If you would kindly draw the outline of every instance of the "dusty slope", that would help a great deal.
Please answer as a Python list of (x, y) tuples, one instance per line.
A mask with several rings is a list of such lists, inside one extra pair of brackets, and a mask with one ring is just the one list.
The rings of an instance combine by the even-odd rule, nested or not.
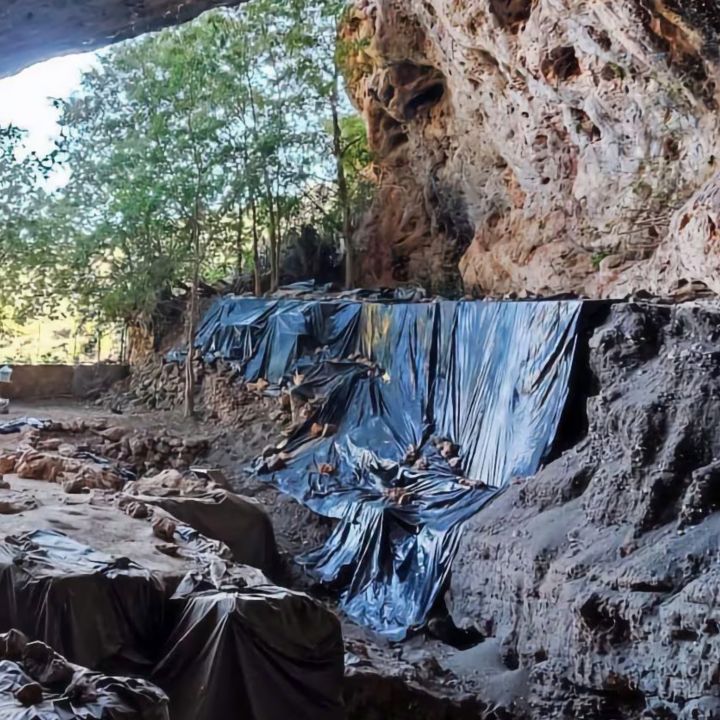
[(699, 280), (720, 291), (718, 243), (718, 178), (717, 35), (720, 24), (718, 0), (642, 0), (587, 3), (569, 0), (358, 0), (345, 30), (353, 51), (350, 63), (350, 88), (369, 125), (371, 143), (379, 159), (380, 192), (359, 240), (365, 251), (364, 281), (369, 284), (413, 279), (440, 290), (463, 285), (467, 291), (495, 294), (522, 292), (547, 293), (574, 291), (597, 296), (617, 296), (640, 287), (670, 293), (685, 281)]

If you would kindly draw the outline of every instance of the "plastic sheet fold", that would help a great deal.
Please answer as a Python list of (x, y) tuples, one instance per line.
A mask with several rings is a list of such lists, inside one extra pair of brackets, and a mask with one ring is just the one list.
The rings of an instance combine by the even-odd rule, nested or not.
[(7, 434), (19, 433), (27, 427), (39, 429), (44, 429), (50, 424), (49, 420), (33, 418), (31, 417), (23, 417), (21, 418), (0, 422), (0, 435)]
[[(165, 696), (156, 686), (142, 680), (92, 675), (96, 700), (82, 705), (61, 687), (53, 687), (42, 702), (24, 712), (13, 695), (28, 679), (18, 664), (0, 662), (0, 717), (18, 720), (78, 718), (112, 720), (129, 717), (148, 720), (214, 720), (239, 716), (251, 720), (342, 720), (343, 646), (338, 617), (307, 595), (274, 586), (260, 571), (216, 556), (217, 545), (189, 526), (178, 526), (179, 546), (197, 551), (198, 570), (189, 572), (169, 599), (166, 586), (153, 574), (125, 558), (113, 558), (56, 531), (44, 530), (6, 538), (0, 545), (0, 632), (16, 629), (57, 649), (71, 661), (105, 672), (126, 672), (153, 679), (170, 697), (170, 714)], [(236, 541), (235, 554), (268, 551), (274, 557), (276, 553), (257, 524), (254, 532), (245, 533), (245, 542), (261, 544), (255, 551), (240, 549), (241, 538), (223, 525)], [(171, 509), (201, 527), (208, 520), (203, 505), (172, 505)], [(221, 575), (213, 579), (213, 564), (222, 566)], [(241, 514), (248, 511), (237, 503), (233, 508)]]
[[(219, 358), (232, 362), (247, 381), (263, 378), (276, 386), (287, 385), (299, 399), (316, 399), (317, 411), (292, 434), (283, 450), (285, 461), (271, 473), (262, 465), (267, 478), (314, 511), (339, 521), (326, 544), (299, 559), (316, 578), (339, 589), (344, 610), (352, 617), (395, 640), (424, 623), (447, 583), (463, 524), (516, 476), (534, 475), (553, 442), (566, 401), (582, 303), (577, 301), (388, 303), (344, 301), (265, 300), (224, 297), (212, 307), (203, 322), (195, 342), (207, 361)], [(320, 436), (313, 430), (319, 426), (327, 429)]]

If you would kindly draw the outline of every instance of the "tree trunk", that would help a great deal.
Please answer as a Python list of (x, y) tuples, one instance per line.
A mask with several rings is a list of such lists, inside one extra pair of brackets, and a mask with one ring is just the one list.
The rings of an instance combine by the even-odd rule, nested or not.
[(259, 247), (259, 243), (257, 223), (257, 210), (254, 196), (251, 200), (252, 230), (253, 256), (254, 268), (254, 293), (256, 297), (260, 297), (262, 294), (262, 288), (260, 268)]
[(267, 190), (267, 196), (269, 219), (270, 253), (271, 275), (271, 293), (278, 289), (279, 280), (279, 270), (278, 272), (279, 259), (277, 231), (277, 223), (274, 205), (274, 199), (271, 191), (268, 185)]
[(349, 193), (344, 164), (344, 155), (342, 139), (342, 129), (340, 123), (338, 93), (339, 71), (336, 64), (330, 100), (331, 105), (333, 128), (333, 152), (336, 162), (338, 197), (342, 213), (342, 235), (345, 246), (345, 289), (351, 289), (354, 285), (354, 251), (352, 243), (352, 228)]
[(242, 275), (243, 267), (243, 226), (244, 210), (241, 204), (238, 208), (238, 221), (236, 237), (236, 271), (238, 278)]
[(193, 417), (195, 410), (194, 400), (195, 396), (194, 353), (193, 345), (196, 327), (198, 308), (199, 272), (200, 256), (200, 232), (197, 203), (195, 215), (192, 222), (193, 270), (192, 283), (190, 293), (190, 306), (188, 314), (186, 340), (187, 354), (185, 368), (184, 413), (185, 418)]
[(119, 361), (121, 364), (125, 364), (126, 345), (127, 341), (128, 325), (127, 319), (123, 324), (120, 341)]

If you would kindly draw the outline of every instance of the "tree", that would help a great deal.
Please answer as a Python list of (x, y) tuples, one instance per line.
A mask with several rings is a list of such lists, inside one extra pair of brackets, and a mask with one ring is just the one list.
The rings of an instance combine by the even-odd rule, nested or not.
[(16, 126), (0, 127), (0, 268), (0, 333), (3, 329), (3, 318), (11, 313), (17, 317), (28, 313), (37, 300), (35, 288), (41, 286), (37, 279), (41, 274), (40, 268), (47, 263), (48, 248), (41, 233), (34, 237), (33, 231), (46, 198), (41, 183), (48, 173), (53, 158), (40, 158), (24, 146), (25, 133)]
[[(188, 292), (186, 340), (191, 349), (198, 314), (200, 277), (220, 277), (253, 266), (255, 293), (282, 282), (282, 256), (289, 237), (318, 237), (322, 242), (351, 244), (355, 188), (359, 186), (358, 147), (366, 144), (360, 121), (349, 136), (353, 114), (343, 96), (336, 44), (340, 3), (335, 0), (256, 0), (235, 11), (212, 12), (193, 23), (109, 48), (100, 54), (95, 68), (84, 75), (79, 93), (59, 103), (61, 135), (55, 154), (22, 170), (0, 171), (0, 190), (20, 182), (23, 192), (6, 192), (15, 204), (0, 215), (8, 217), (5, 245), (13, 244), (13, 255), (36, 280), (33, 302), (35, 308), (58, 297), (68, 298), (83, 315), (100, 323), (148, 318), (181, 288)], [(35, 176), (60, 165), (68, 182), (50, 193)], [(188, 354), (186, 411), (193, 412), (192, 354)], [(6, 155), (16, 164), (17, 137)]]
[[(217, 86), (207, 81), (213, 70), (213, 60), (196, 50), (207, 41), (208, 25), (200, 23), (177, 33), (163, 33), (103, 54), (99, 68), (85, 76), (81, 94), (64, 104), (61, 123), (64, 130), (63, 153), (73, 175), (62, 196), (84, 222), (65, 229), (73, 239), (70, 266), (76, 274), (82, 267), (90, 269), (91, 281), (85, 285), (92, 302), (103, 304), (109, 314), (120, 313), (128, 317), (153, 307), (159, 295), (183, 277), (190, 281), (187, 333), (188, 347), (192, 347), (198, 310), (198, 287), (202, 265), (210, 253), (215, 233), (210, 214), (222, 197), (226, 151), (218, 136), (225, 121)], [(186, 378), (186, 415), (193, 412), (192, 352), (188, 354)]]

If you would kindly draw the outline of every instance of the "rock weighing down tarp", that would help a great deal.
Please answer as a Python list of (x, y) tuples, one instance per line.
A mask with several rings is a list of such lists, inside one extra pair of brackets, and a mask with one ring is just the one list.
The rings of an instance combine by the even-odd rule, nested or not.
[[(299, 559), (317, 578), (340, 589), (343, 606), (350, 616), (392, 638), (402, 638), (409, 628), (424, 623), (446, 583), (463, 523), (515, 477), (534, 474), (554, 440), (567, 395), (581, 303), (576, 301), (387, 303), (335, 301), (262, 300), (225, 297), (215, 303), (202, 321), (195, 343), (207, 362), (219, 358), (235, 363), (246, 381), (263, 378), (273, 384), (287, 383), (299, 397), (324, 398), (318, 410), (283, 446), (284, 462), (270, 474), (273, 482), (317, 513), (338, 519), (337, 527), (325, 545)], [(458, 445), (460, 465), (453, 469), (438, 448), (438, 439)], [(327, 424), (334, 432), (320, 436), (313, 429)]]

